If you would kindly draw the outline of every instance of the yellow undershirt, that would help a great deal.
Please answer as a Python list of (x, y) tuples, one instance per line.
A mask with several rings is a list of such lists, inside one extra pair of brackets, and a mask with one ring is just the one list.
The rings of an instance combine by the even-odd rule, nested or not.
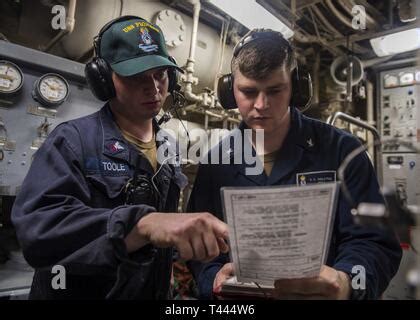
[(267, 176), (267, 177), (270, 176), (271, 172), (274, 165), (277, 154), (277, 151), (273, 151), (275, 152), (269, 153), (264, 155), (264, 169)]
[(148, 160), (155, 172), (157, 168), (157, 151), (154, 133), (152, 139), (148, 142), (144, 142), (139, 139), (125, 130), (121, 129), (121, 131), (125, 139), (136, 147), (137, 150), (143, 154)]

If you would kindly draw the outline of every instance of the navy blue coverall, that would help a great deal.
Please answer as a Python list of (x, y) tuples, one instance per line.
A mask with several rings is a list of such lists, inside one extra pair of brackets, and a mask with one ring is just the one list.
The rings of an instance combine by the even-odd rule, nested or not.
[[(291, 127), (275, 161), (271, 174), (267, 177), (264, 172), (258, 175), (246, 175), (247, 164), (233, 164), (234, 146), (231, 147), (229, 155), (218, 146), (221, 163), (226, 155), (231, 158), (230, 164), (205, 164), (200, 165), (188, 206), (190, 212), (208, 211), (223, 220), (223, 215), (220, 188), (224, 186), (258, 186), (281, 185), (300, 185), (304, 182), (309, 183), (331, 182), (336, 180), (336, 172), (343, 160), (351, 151), (360, 146), (359, 141), (351, 135), (327, 124), (304, 116), (296, 108), (291, 108)], [(340, 192), (337, 206), (333, 232), (327, 261), (327, 265), (352, 275), (352, 267), (356, 265), (364, 266), (366, 271), (366, 290), (358, 291), (356, 298), (374, 299), (379, 298), (398, 269), (402, 253), (399, 243), (391, 231), (370, 227), (362, 227), (353, 223), (348, 202)], [(365, 152), (353, 159), (345, 172), (345, 180), (356, 205), (361, 202), (384, 203), (374, 170)], [(222, 266), (229, 261), (228, 255), (222, 255), (209, 263), (190, 262), (189, 265), (192, 270), (198, 285), (200, 296), (205, 299), (212, 299), (212, 289), (215, 276)], [(247, 127), (243, 122), (237, 130), (241, 131)]]
[[(105, 298), (124, 299), (168, 299), (173, 254), (171, 248), (158, 249), (148, 245), (128, 255), (123, 239), (142, 217), (151, 212), (177, 212), (180, 190), (188, 182), (179, 167), (164, 163), (154, 181), (160, 193), (156, 207), (143, 204), (125, 205), (125, 188), (128, 180), (132, 178), (137, 164), (139, 173), (150, 177), (155, 173), (148, 160), (123, 138), (115, 122), (110, 107), (106, 104), (100, 111), (85, 117), (63, 123), (55, 128), (35, 155), (31, 167), (14, 204), (12, 218), (25, 258), (35, 271), (30, 297), (36, 299), (101, 299)], [(55, 265), (61, 265), (65, 268), (66, 289), (54, 289), (51, 284), (54, 276), (51, 269)]]

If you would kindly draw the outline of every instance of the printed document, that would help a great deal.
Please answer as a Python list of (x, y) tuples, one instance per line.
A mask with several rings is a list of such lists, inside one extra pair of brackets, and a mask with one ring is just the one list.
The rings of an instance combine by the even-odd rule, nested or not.
[(234, 264), (236, 280), (241, 283), (255, 283), (259, 286), (273, 286), (275, 279), (284, 279), (313, 277), (318, 275), (322, 266), (326, 261), (333, 224), (339, 186), (338, 183), (320, 183), (305, 186), (233, 187), (225, 187), (221, 190), (224, 208), (225, 220), (229, 226), (231, 260)]

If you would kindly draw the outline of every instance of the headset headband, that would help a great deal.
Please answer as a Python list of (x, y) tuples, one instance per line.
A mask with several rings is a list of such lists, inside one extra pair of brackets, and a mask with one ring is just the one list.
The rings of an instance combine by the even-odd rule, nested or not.
[(279, 41), (281, 41), (285, 46), (288, 52), (293, 52), (293, 49), (291, 43), (285, 38), (283, 36), (280, 32), (277, 32), (270, 29), (254, 29), (250, 31), (244, 36), (242, 38), (236, 45), (233, 52), (233, 57), (236, 58), (241, 50), (245, 46), (249, 43), (257, 39), (274, 39), (274, 37), (277, 37)]

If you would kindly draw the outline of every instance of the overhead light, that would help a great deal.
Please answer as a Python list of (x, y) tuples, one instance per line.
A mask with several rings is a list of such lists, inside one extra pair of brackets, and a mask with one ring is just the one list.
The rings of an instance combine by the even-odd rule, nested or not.
[(420, 28), (416, 28), (399, 32), (376, 38), (370, 40), (371, 45), (373, 49), (377, 56), (381, 57), (400, 53), (418, 49), (420, 48)]
[(207, 0), (212, 4), (246, 27), (251, 30), (255, 28), (268, 28), (282, 33), (284, 37), (288, 39), (293, 36), (293, 31), (263, 7), (254, 0), (242, 0), (238, 1), (226, 0)]

